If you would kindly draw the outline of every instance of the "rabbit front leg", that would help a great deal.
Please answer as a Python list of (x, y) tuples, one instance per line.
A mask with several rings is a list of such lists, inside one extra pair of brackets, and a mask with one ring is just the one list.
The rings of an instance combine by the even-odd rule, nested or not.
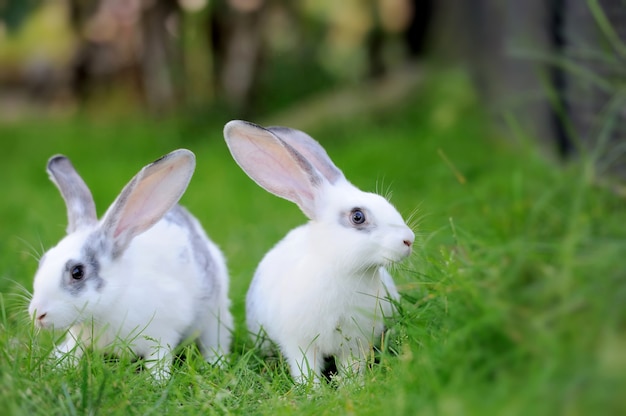
[(319, 383), (321, 379), (321, 373), (324, 360), (318, 349), (315, 346), (311, 345), (305, 349), (298, 345), (291, 345), (283, 349), (283, 353), (288, 363), (292, 377), (297, 384), (304, 384), (311, 380), (315, 384)]
[(351, 354), (346, 355), (342, 353), (338, 358), (337, 369), (339, 373), (343, 376), (347, 377), (351, 377), (363, 374), (366, 366), (366, 360), (364, 357)]
[(371, 349), (369, 343), (358, 337), (350, 341), (346, 340), (344, 344), (341, 346), (339, 354), (336, 357), (338, 374), (347, 379), (353, 378), (356, 376), (360, 376), (364, 373), (367, 363), (367, 354)]
[(208, 314), (206, 318), (201, 332), (197, 341), (198, 346), (203, 356), (208, 363), (221, 365), (225, 365), (224, 355), (229, 351), (232, 337), (232, 318), (226, 307), (222, 307), (222, 312)]
[(213, 365), (224, 365), (225, 361), (223, 359), (226, 350), (227, 352), (229, 343), (219, 337), (230, 338), (230, 334), (223, 335), (219, 335), (219, 331), (214, 331), (208, 332), (208, 331), (200, 335), (197, 343), (198, 347), (206, 362)]
[(85, 333), (81, 324), (73, 326), (69, 329), (63, 342), (55, 348), (53, 355), (57, 363), (75, 367), (83, 354), (83, 348), (87, 345), (83, 345), (90, 342), (89, 338), (84, 335)]
[(157, 382), (168, 379), (171, 374), (170, 367), (172, 363), (173, 355), (169, 347), (159, 345), (155, 345), (151, 350), (151, 351), (144, 359), (144, 366), (147, 371), (149, 371)]

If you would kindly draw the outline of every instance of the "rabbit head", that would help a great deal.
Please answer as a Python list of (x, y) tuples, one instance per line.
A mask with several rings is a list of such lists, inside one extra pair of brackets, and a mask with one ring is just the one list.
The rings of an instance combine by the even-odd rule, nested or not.
[(66, 328), (89, 318), (97, 319), (107, 313), (107, 306), (114, 301), (120, 283), (110, 284), (103, 275), (103, 269), (117, 274), (132, 273), (134, 265), (128, 262), (116, 262), (123, 254), (133, 239), (154, 225), (176, 204), (184, 192), (192, 176), (195, 166), (195, 158), (192, 152), (182, 149), (170, 153), (142, 169), (125, 187), (100, 221), (97, 220), (95, 205), (90, 191), (67, 157), (60, 155), (54, 156), (48, 161), (47, 170), (51, 179), (58, 188), (66, 204), (68, 220), (67, 235), (54, 247), (47, 251), (41, 259), (34, 280), (34, 294), (28, 309), (37, 326), (46, 327)]
[(315, 241), (319, 241), (321, 250), (332, 249), (356, 267), (383, 266), (402, 259), (410, 254), (415, 235), (394, 207), (383, 196), (359, 190), (347, 180), (340, 169), (336, 167), (320, 144), (304, 132), (284, 127), (274, 127), (264, 128), (245, 121), (231, 121), (225, 127), (224, 133), (226, 141), (235, 160), (248, 175), (263, 188), (272, 193), (295, 203), (315, 226)]

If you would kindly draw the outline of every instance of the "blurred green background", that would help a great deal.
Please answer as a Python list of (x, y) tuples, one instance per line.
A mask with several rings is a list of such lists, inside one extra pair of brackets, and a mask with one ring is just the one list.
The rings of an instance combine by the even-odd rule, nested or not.
[[(622, 393), (626, 387), (626, 318), (623, 112), (626, 15), (620, 1), (516, 1), (479, 0), (471, 2), (403, 0), (350, 1), (208, 0), (152, 1), (0, 0), (0, 176), (5, 194), (0, 205), (0, 407), (10, 414), (381, 414), (622, 414), (626, 409)], [(197, 170), (182, 201), (199, 219), (228, 258), (236, 332), (231, 360), (222, 370), (205, 366), (192, 347), (185, 347), (188, 358), (165, 386), (154, 386), (147, 374), (103, 361), (97, 354), (86, 356), (76, 370), (60, 370), (45, 358), (61, 333), (35, 333), (26, 311), (38, 257), (64, 235), (66, 223), (63, 201), (45, 173), (46, 160), (55, 153), (67, 154), (92, 191), (101, 215), (130, 178), (145, 164), (180, 146), (191, 149), (197, 156)], [(416, 252), (392, 271), (402, 296), (399, 314), (391, 324), (389, 347), (361, 384), (295, 389), (281, 361), (264, 361), (246, 340), (243, 299), (259, 259), (289, 230), (306, 220), (297, 207), (260, 189), (236, 166), (223, 142), (222, 127), (235, 118), (302, 129), (320, 141), (348, 178), (361, 189), (387, 195), (417, 233)]]

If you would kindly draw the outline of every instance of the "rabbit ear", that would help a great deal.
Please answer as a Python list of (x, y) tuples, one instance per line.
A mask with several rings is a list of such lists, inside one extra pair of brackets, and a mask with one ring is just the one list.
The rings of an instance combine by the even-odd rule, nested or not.
[(47, 171), (51, 180), (58, 188), (66, 204), (68, 220), (67, 233), (71, 233), (77, 230), (97, 223), (97, 217), (94, 200), (90, 191), (83, 180), (76, 171), (68, 158), (62, 155), (57, 155), (50, 158), (47, 164)]
[(271, 132), (290, 145), (295, 149), (314, 165), (321, 174), (332, 184), (336, 183), (339, 180), (345, 178), (341, 170), (335, 166), (325, 150), (317, 141), (307, 134), (299, 130), (289, 128), (280, 126), (275, 126), (266, 128)]
[(195, 156), (190, 150), (179, 149), (164, 156), (143, 168), (125, 187), (104, 216), (102, 228), (105, 234), (113, 242), (113, 256), (116, 257), (123, 252), (134, 237), (147, 230), (161, 219), (179, 200), (188, 186), (195, 168)]
[(235, 120), (227, 123), (224, 129), (224, 137), (234, 159), (239, 165), (255, 182), (268, 191), (297, 204), (307, 217), (314, 220), (316, 216), (315, 202), (324, 183), (328, 181), (308, 159), (295, 148), (273, 132), (254, 124), (243, 121)]

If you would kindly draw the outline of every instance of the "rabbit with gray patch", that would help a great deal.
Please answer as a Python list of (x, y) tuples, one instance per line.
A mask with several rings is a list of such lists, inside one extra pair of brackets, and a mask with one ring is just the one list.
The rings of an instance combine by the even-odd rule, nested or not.
[(319, 143), (303, 132), (283, 127), (264, 128), (244, 121), (230, 121), (224, 128), (225, 140), (236, 162), (258, 184), (269, 192), (295, 203), (309, 219), (308, 223), (292, 230), (264, 256), (255, 273), (246, 298), (247, 327), (254, 336), (266, 336), (278, 346), (289, 364), (291, 373), (296, 382), (319, 381), (325, 359), (334, 356), (340, 374), (362, 373), (373, 345), (382, 338), (386, 320), (394, 311), (393, 301), (400, 297), (386, 266), (406, 258), (412, 251), (414, 234), (394, 207), (382, 196), (361, 191), (349, 182), (332, 161)]
[(143, 168), (125, 187), (101, 219), (97, 219), (95, 205), (90, 191), (66, 156), (54, 156), (48, 162), (47, 171), (66, 203), (68, 220), (67, 235), (41, 258), (34, 280), (34, 293), (28, 309), (38, 328), (70, 329), (63, 343), (56, 348), (56, 355), (61, 358), (67, 354), (74, 359), (80, 357), (84, 348), (91, 345), (99, 349), (130, 347), (134, 354), (145, 359), (145, 365), (158, 380), (167, 375), (173, 349), (186, 339), (194, 338), (207, 361), (217, 363), (230, 349), (233, 320), (229, 310), (228, 275), (225, 260), (220, 250), (207, 236), (200, 224), (187, 210), (177, 204), (186, 189), (195, 169), (195, 156), (190, 150), (181, 149), (172, 152)]

